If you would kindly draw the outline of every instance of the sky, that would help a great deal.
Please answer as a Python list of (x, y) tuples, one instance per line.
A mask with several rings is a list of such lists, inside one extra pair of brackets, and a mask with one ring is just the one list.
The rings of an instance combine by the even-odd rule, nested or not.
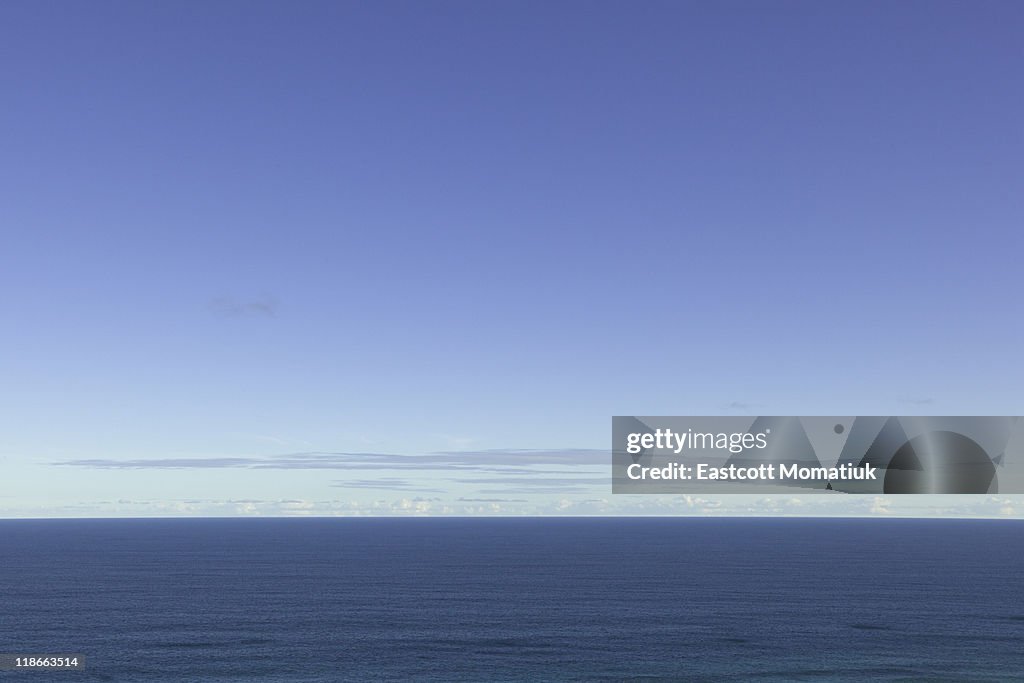
[(608, 471), (611, 415), (1024, 414), (1024, 322), (1020, 302), (1024, 240), (1024, 5), (1016, 2), (238, 2), (13, 2), (0, 9), (0, 517), (181, 514), (964, 514), (1024, 516), (1024, 498), (858, 498), (825, 504), (783, 498), (612, 497)]

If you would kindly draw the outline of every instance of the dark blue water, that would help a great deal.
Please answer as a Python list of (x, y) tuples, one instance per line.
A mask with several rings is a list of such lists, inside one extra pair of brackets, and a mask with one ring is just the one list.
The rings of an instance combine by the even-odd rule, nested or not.
[(5, 674), (20, 680), (117, 681), (337, 681), (342, 680), (537, 681), (541, 680), (1024, 681), (1024, 523), (1011, 521), (659, 519), (515, 519), (283, 520), (109, 520), (0, 522), (0, 652), (75, 652), (87, 655), (87, 671)]

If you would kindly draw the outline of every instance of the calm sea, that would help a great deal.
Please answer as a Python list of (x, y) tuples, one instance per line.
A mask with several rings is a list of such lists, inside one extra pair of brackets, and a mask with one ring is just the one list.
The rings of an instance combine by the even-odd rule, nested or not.
[(1007, 681), (1024, 679), (1024, 523), (1013, 521), (683, 519), (321, 519), (0, 521), (0, 653), (83, 653), (86, 671), (6, 673), (11, 679), (49, 681), (633, 681)]

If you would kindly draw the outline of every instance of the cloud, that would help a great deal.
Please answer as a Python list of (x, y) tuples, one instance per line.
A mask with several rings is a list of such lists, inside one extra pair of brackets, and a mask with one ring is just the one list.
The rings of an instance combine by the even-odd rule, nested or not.
[[(213, 468), (347, 470), (473, 471), (506, 474), (530, 474), (539, 471), (530, 468), (541, 466), (560, 466), (605, 468), (610, 466), (610, 456), (607, 451), (582, 449), (542, 450), (499, 450), (440, 452), (418, 455), (406, 455), (371, 453), (325, 453), (315, 452), (245, 457), (114, 459), (81, 459), (56, 462), (53, 465), (103, 469), (196, 469)], [(544, 474), (566, 474), (573, 470), (549, 471)]]
[(761, 407), (761, 404), (743, 402), (741, 401), (733, 401), (724, 406), (729, 410), (741, 412), (750, 412)]
[(280, 307), (278, 301), (272, 297), (265, 297), (249, 300), (241, 300), (225, 297), (215, 298), (210, 303), (210, 310), (216, 315), (223, 317), (260, 316), (276, 317)]
[(475, 477), (458, 477), (453, 479), (454, 482), (488, 488), (479, 488), (479, 493), (483, 495), (495, 494), (504, 495), (576, 493), (592, 492), (595, 487), (608, 487), (612, 484), (610, 476), (585, 476), (581, 471), (580, 476), (551, 476), (548, 472), (535, 471), (529, 476)]
[(524, 499), (489, 498), (472, 498), (460, 497), (457, 502), (476, 503), (527, 503), (528, 501)]
[[(587, 483), (598, 483), (611, 484), (611, 478), (606, 476), (598, 477), (545, 477), (543, 472), (536, 473), (546, 485), (554, 487)], [(454, 480), (462, 483), (485, 484), (532, 484), (538, 481), (538, 476), (532, 477), (501, 477), (479, 478), (459, 478)]]
[(931, 397), (913, 397), (911, 398), (902, 398), (898, 399), (900, 403), (919, 406), (930, 405), (934, 403), (935, 399)]
[(374, 479), (344, 480), (339, 480), (331, 484), (332, 487), (343, 488), (368, 489), (430, 493), (445, 493), (440, 489), (424, 487), (408, 480), (388, 477)]
[(164, 459), (143, 459), (121, 460), (97, 459), (83, 459), (51, 463), (57, 466), (71, 466), (98, 469), (166, 469), (250, 467), (258, 460), (251, 458), (166, 458)]
[(329, 498), (236, 499), (104, 500), (85, 501), (57, 506), (45, 505), (0, 509), (1, 517), (56, 517), (279, 516), (347, 517), (431, 515), (444, 516), (512, 516), (527, 515), (554, 516), (577, 515), (607, 516), (760, 517), (936, 517), (1024, 519), (1024, 495), (976, 496), (907, 496), (885, 497), (845, 495), (768, 496), (728, 495), (716, 497), (658, 495), (594, 496), (592, 492), (574, 493), (563, 491), (532, 499), (487, 497), (446, 498), (443, 494), (430, 497), (398, 492), (375, 499)]
[(870, 505), (869, 510), (873, 515), (887, 515), (891, 514), (890, 503), (888, 500), (880, 497), (874, 497)]
[(607, 451), (581, 449), (559, 450), (533, 450), (501, 450), (441, 452), (417, 455), (369, 453), (297, 453), (267, 456), (193, 458), (105, 459), (80, 459), (51, 463), (56, 466), (109, 470), (188, 469), (313, 470), (359, 473), (352, 478), (336, 478), (330, 486), (337, 488), (425, 493), (442, 493), (445, 486), (471, 487), (480, 498), (515, 496), (526, 494), (596, 493), (595, 488), (610, 486), (610, 457)]

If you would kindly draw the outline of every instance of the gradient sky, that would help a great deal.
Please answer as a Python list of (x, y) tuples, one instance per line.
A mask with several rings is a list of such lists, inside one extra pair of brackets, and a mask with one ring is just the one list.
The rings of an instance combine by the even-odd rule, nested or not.
[[(1023, 414), (1024, 98), (1024, 4), (1017, 2), (227, 2), (13, 2), (0, 8), (0, 515), (343, 512), (638, 511), (632, 502), (611, 500), (606, 462), (612, 414)], [(403, 469), (385, 457), (453, 453)], [(985, 508), (1021, 515), (1023, 499), (984, 501)], [(324, 453), (331, 466), (280, 459), (302, 453)], [(855, 501), (857, 511), (892, 502)]]

